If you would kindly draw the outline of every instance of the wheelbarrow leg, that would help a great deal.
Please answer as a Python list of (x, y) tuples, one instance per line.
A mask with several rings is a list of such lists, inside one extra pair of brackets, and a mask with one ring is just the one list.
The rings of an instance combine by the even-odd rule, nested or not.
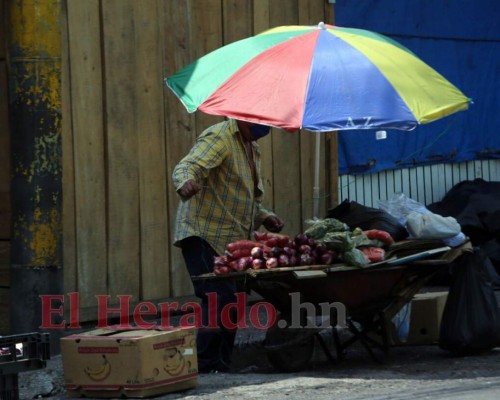
[[(316, 338), (327, 358), (332, 364), (336, 364), (338, 362), (337, 361), (331, 352), (320, 333), (316, 333)], [(339, 355), (338, 358), (340, 358)], [(335, 327), (334, 330), (335, 332)]]
[[(348, 326), (351, 331), (360, 342), (370, 355), (374, 361), (379, 363), (383, 363), (382, 359), (381, 359), (374, 353), (373, 348), (376, 347), (382, 348), (384, 351), (384, 353), (387, 353), (388, 349), (385, 344), (382, 346), (374, 340), (368, 337), (366, 334), (367, 331), (363, 329), (359, 330), (352, 321), (353, 320), (348, 320)], [(384, 343), (388, 339), (384, 338)]]

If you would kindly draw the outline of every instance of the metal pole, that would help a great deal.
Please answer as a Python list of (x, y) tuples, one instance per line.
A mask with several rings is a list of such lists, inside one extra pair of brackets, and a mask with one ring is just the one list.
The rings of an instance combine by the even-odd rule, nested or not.
[(315, 162), (314, 175), (313, 198), (313, 217), (319, 218), (320, 198), (320, 185), (319, 181), (320, 171), (321, 146), (321, 132), (315, 132)]
[(38, 331), (41, 324), (41, 302), (39, 296), (43, 294), (57, 295), (63, 293), (62, 256), (62, 180), (61, 131), (61, 0), (12, 0), (7, 3), (9, 99), (11, 138), (11, 186), (12, 208), (11, 259), (11, 332), (16, 333)]

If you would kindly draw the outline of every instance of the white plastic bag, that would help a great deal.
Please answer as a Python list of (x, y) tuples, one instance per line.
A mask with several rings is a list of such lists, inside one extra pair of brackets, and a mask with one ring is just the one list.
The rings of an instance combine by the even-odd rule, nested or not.
[(417, 212), (421, 214), (427, 213), (429, 212), (424, 205), (408, 197), (403, 193), (394, 193), (390, 199), (384, 200), (379, 200), (379, 208), (387, 212), (396, 218), (404, 227), (406, 224), (408, 215), (412, 212)]
[[(387, 212), (396, 218), (409, 232), (410, 238), (431, 239), (441, 239), (447, 246), (456, 247), (463, 243), (466, 239), (465, 235), (461, 232), (461, 228), (457, 221), (452, 217), (445, 217), (453, 220), (441, 221), (442, 217), (429, 211), (424, 205), (408, 197), (403, 193), (394, 193), (390, 199), (386, 200), (379, 200), (379, 208)], [(413, 220), (409, 223), (409, 217), (411, 213)], [(424, 221), (424, 216), (428, 216)], [(450, 234), (452, 230), (455, 234)]]
[(430, 212), (423, 214), (413, 211), (407, 217), (407, 230), (414, 238), (421, 239), (445, 239), (453, 237), (457, 235), (461, 232), (461, 228), (456, 219), (452, 217), (444, 217)]

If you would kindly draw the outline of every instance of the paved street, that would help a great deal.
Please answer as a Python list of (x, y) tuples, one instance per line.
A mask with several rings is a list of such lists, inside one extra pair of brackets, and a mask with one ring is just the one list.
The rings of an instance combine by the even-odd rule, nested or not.
[[(500, 394), (500, 348), (479, 356), (454, 357), (435, 346), (401, 346), (392, 348), (389, 357), (384, 364), (375, 363), (363, 348), (356, 346), (348, 350), (346, 359), (333, 365), (327, 360), (319, 345), (315, 351), (315, 356), (311, 365), (306, 371), (294, 373), (279, 373), (270, 366), (256, 338), (250, 343), (244, 333), (239, 333), (239, 345), (235, 353), (235, 365), (236, 373), (199, 375), (197, 387), (187, 391), (160, 396), (156, 399), (252, 399), (257, 398), (282, 399), (330, 399), (334, 398), (351, 399), (434, 399), (477, 400), (498, 398)], [(21, 399), (42, 398), (67, 399), (63, 387), (63, 374), (60, 355), (50, 360), (46, 369), (34, 372), (20, 374)]]

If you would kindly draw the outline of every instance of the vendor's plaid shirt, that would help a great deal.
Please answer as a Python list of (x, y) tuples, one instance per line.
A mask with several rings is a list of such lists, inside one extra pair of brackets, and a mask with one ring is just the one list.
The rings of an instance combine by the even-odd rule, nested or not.
[(249, 239), (252, 232), (272, 213), (264, 209), (260, 204), (263, 193), (263, 187), (260, 176), (260, 154), (258, 144), (252, 142), (258, 181), (258, 186), (255, 190), (252, 173), (236, 121), (229, 120), (213, 126), (203, 132), (187, 156), (183, 158), (175, 168), (172, 177), (176, 190), (180, 189), (187, 180), (194, 179), (202, 186), (202, 190), (187, 201), (181, 201), (178, 207), (174, 242), (177, 246), (180, 240), (193, 236), (203, 237), (219, 255), (223, 254), (227, 244), (240, 239)]

